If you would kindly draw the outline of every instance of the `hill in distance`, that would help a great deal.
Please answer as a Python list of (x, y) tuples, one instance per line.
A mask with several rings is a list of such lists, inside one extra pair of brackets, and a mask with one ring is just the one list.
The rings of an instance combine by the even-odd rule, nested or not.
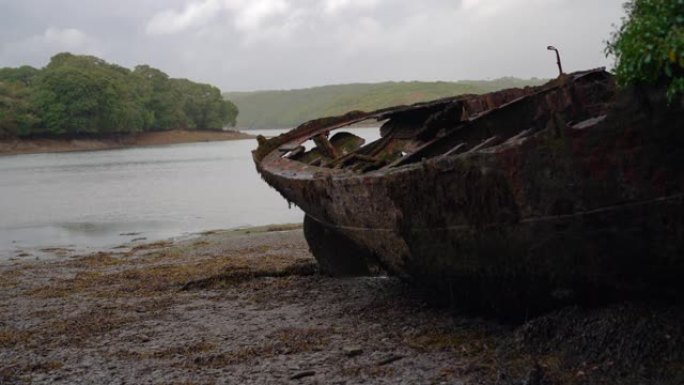
[(545, 80), (535, 78), (526, 80), (507, 77), (489, 81), (427, 82), (388, 82), (367, 84), (365, 83), (334, 85), (303, 89), (273, 91), (233, 92), (223, 93), (224, 97), (234, 103), (240, 111), (237, 120), (237, 127), (244, 130), (266, 128), (287, 128), (294, 127), (306, 121), (322, 117), (338, 115), (354, 110), (370, 111), (391, 106), (409, 104), (464, 94), (480, 94), (503, 89), (530, 86), (542, 84)]

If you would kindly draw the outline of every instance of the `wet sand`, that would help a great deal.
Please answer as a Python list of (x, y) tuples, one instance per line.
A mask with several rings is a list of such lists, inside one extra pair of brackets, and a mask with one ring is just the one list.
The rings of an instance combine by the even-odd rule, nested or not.
[(0, 384), (272, 384), (276, 383), (335, 384), (593, 384), (682, 383), (684, 362), (681, 307), (647, 303), (622, 303), (598, 309), (566, 308), (520, 325), (510, 325), (454, 309), (431, 307), (423, 296), (395, 278), (375, 277), (336, 279), (319, 275), (299, 226), (274, 226), (244, 230), (211, 232), (187, 241), (153, 243), (132, 248), (48, 261), (17, 261), (0, 264)]
[(10, 155), (36, 153), (44, 153), (103, 150), (159, 145), (213, 141), (219, 141), (255, 138), (255, 136), (237, 131), (194, 131), (174, 130), (162, 132), (148, 132), (115, 139), (44, 139), (0, 140), (0, 155)]

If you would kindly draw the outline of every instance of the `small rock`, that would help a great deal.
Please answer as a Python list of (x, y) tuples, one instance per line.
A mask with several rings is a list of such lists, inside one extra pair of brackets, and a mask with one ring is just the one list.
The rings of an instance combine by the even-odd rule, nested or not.
[(316, 372), (311, 370), (309, 371), (305, 371), (297, 373), (290, 377), (291, 380), (296, 380), (301, 379), (307, 377), (313, 376), (317, 373)]
[(346, 356), (350, 358), (355, 357), (362, 354), (363, 353), (363, 349), (361, 347), (357, 346), (347, 346), (349, 347), (345, 347), (342, 349), (345, 355)]
[(392, 354), (392, 355), (389, 356), (382, 360), (377, 363), (377, 366), (382, 366), (387, 365), (402, 359), (405, 358), (403, 357), (405, 356)]

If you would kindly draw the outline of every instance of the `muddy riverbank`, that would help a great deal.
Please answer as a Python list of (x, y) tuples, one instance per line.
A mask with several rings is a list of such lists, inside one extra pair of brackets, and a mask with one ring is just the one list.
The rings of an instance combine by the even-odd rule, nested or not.
[(45, 153), (100, 150), (126, 148), (159, 145), (213, 141), (233, 140), (254, 138), (256, 136), (237, 131), (196, 131), (175, 130), (160, 132), (148, 132), (116, 138), (100, 139), (91, 138), (71, 139), (47, 139), (43, 138), (33, 139), (6, 139), (0, 140), (0, 155), (10, 155), (36, 153)]
[(193, 239), (176, 242), (159, 242), (127, 249), (48, 261), (16, 261), (0, 265), (0, 384), (232, 384), (311, 383), (328, 384), (639, 384), (644, 383), (681, 384), (684, 379), (684, 340), (681, 322), (684, 312), (680, 306), (649, 303), (623, 303), (597, 309), (566, 308), (520, 325), (506, 324), (453, 309), (436, 308), (427, 304), (424, 297), (394, 278), (333, 279), (318, 274), (299, 226), (273, 226), (256, 229), (212, 232)]

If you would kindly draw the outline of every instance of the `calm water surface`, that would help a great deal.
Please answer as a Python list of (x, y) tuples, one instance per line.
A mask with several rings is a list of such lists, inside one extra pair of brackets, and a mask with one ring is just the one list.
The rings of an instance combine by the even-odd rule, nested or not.
[[(86, 251), (115, 247), (126, 243), (158, 240), (216, 229), (224, 229), (280, 223), (301, 222), (303, 214), (298, 208), (290, 208), (281, 196), (262, 181), (256, 172), (251, 157), (251, 151), (256, 145), (256, 140), (246, 140), (188, 144), (93, 152), (23, 155), (0, 157), (0, 261), (16, 257), (25, 251), (51, 247), (60, 247)], [(363, 129), (354, 132), (369, 139), (377, 138), (377, 129)], [(267, 136), (283, 131), (268, 130)]]

